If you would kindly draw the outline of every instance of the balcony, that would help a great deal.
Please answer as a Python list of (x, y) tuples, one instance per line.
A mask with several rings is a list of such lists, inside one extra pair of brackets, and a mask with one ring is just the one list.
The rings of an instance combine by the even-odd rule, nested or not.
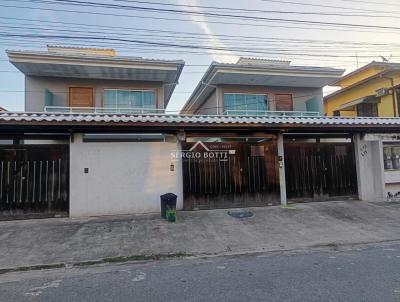
[(134, 107), (126, 108), (119, 108), (97, 107), (74, 107), (52, 106), (45, 106), (44, 109), (45, 112), (64, 113), (84, 113), (107, 114), (165, 114), (165, 109), (147, 108), (132, 108)]
[(272, 111), (250, 110), (227, 110), (222, 114), (226, 115), (241, 116), (272, 116), (270, 117), (278, 116), (285, 116), (304, 117), (321, 116), (321, 112), (307, 111)]

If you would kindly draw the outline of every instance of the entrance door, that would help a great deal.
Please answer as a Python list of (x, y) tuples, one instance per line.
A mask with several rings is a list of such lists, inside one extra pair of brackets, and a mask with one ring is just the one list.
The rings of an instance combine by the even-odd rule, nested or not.
[(287, 197), (293, 199), (312, 199), (317, 201), (330, 199), (348, 197), (356, 198), (357, 194), (357, 181), (354, 150), (352, 143), (307, 143), (285, 142), (284, 146), (285, 156), (285, 168)]
[(16, 146), (1, 146), (0, 151), (0, 219), (47, 217), (58, 215), (66, 215), (68, 212), (69, 200), (69, 171), (68, 146), (60, 145), (48, 145), (44, 146), (36, 145), (24, 145)]
[(187, 143), (183, 144), (183, 171), (184, 193), (184, 206), (185, 210), (262, 206), (270, 204), (279, 204), (279, 180), (277, 160), (277, 147), (275, 141), (257, 143), (228, 142), (220, 143)]
[(69, 106), (72, 107), (94, 107), (94, 105), (93, 88), (89, 87), (70, 87), (69, 90)]

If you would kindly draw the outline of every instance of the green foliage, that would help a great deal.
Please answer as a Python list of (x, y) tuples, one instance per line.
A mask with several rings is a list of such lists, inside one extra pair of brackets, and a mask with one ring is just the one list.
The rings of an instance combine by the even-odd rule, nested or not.
[(175, 222), (176, 220), (176, 209), (171, 208), (167, 208), (166, 213), (166, 217), (169, 222)]

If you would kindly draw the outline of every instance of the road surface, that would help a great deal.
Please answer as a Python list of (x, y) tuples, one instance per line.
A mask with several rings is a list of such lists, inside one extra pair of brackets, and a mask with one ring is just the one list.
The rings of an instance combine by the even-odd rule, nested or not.
[(287, 302), (296, 301), (385, 301), (400, 301), (400, 243), (392, 243), (357, 247), (343, 251), (323, 250), (303, 251), (286, 253), (249, 255), (237, 257), (223, 257), (203, 259), (180, 259), (140, 263), (111, 264), (93, 267), (14, 273), (0, 275), (0, 301), (66, 301), (219, 301), (283, 301)]

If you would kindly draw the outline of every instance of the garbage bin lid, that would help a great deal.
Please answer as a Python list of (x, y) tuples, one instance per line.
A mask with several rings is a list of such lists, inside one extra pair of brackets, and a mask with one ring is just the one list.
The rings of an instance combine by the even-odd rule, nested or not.
[(160, 197), (164, 199), (169, 199), (167, 200), (173, 199), (177, 197), (177, 195), (173, 193), (167, 193), (160, 196)]

